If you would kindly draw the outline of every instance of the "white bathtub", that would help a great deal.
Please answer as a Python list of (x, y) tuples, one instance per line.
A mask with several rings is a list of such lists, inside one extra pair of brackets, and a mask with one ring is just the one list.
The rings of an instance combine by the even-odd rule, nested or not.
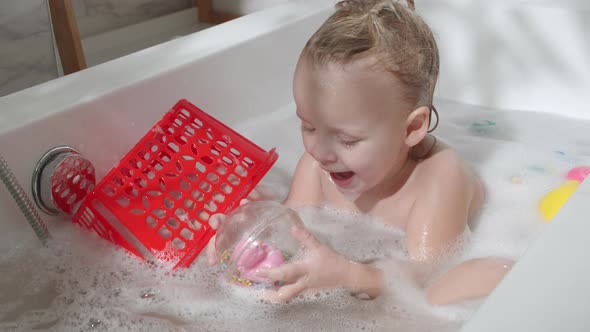
[[(96, 167), (98, 179), (179, 99), (185, 98), (232, 126), (250, 118), (273, 111), (292, 102), (291, 87), (292, 74), (298, 54), (305, 41), (329, 14), (333, 1), (296, 1), (267, 10), (179, 39), (4, 97), (0, 99), (0, 152), (28, 192), (35, 163), (46, 150), (57, 145), (68, 144), (80, 150)], [(517, 2), (453, 1), (420, 0), (417, 7), (436, 33), (441, 53), (441, 74), (436, 97), (460, 102), (504, 109), (550, 112), (566, 117), (590, 119), (590, 46), (588, 42), (590, 13), (586, 4), (581, 2), (521, 1)], [(590, 266), (586, 242), (590, 227), (588, 223), (590, 183), (585, 182), (516, 266), (465, 327), (463, 331), (525, 331), (586, 330), (590, 323), (586, 310), (590, 305)], [(16, 234), (25, 243), (36, 240), (12, 199), (5, 190), (0, 189), (0, 234)], [(49, 224), (56, 219), (41, 215)], [(522, 113), (525, 119), (535, 113)]]

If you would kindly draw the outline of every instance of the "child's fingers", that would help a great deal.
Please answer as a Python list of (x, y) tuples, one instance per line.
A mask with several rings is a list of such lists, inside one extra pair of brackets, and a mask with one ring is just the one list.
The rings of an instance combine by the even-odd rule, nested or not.
[(279, 267), (270, 269), (258, 269), (256, 272), (256, 276), (262, 278), (270, 279), (274, 281), (280, 281), (286, 283), (292, 283), (297, 281), (303, 277), (306, 273), (305, 264), (302, 260), (294, 263), (285, 264)]
[(321, 246), (321, 244), (313, 234), (307, 230), (306, 229), (297, 227), (298, 226), (293, 226), (292, 230), (292, 234), (295, 239), (302, 244), (304, 248), (309, 249), (311, 250), (316, 249)]
[(249, 194), (247, 198), (247, 199), (251, 201), (255, 201), (270, 200), (273, 195), (272, 191), (269, 190), (266, 186), (262, 184), (258, 184)]
[(255, 189), (251, 191), (247, 197), (247, 199), (253, 201), (257, 201), (262, 200), (259, 192), (255, 187)]
[(283, 303), (290, 300), (298, 295), (304, 291), (305, 287), (300, 283), (295, 283), (280, 287), (278, 290), (268, 290), (263, 293), (263, 298), (266, 300), (277, 303)]
[(246, 204), (250, 202), (251, 200), (248, 198), (240, 200), (240, 204), (239, 205), (241, 206)]
[(215, 236), (213, 236), (207, 245), (206, 250), (207, 263), (211, 266), (215, 265), (217, 262), (217, 257), (215, 247)]
[(211, 227), (212, 228), (216, 230), (218, 229), (221, 224), (225, 219), (226, 215), (221, 213), (217, 213), (219, 214), (215, 214), (210, 217), (208, 222)]

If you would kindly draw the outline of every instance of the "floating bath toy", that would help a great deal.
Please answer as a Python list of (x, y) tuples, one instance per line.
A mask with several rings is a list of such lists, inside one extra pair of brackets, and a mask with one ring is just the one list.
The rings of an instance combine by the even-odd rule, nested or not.
[(563, 151), (558, 150), (554, 152), (560, 160), (566, 163), (571, 164), (575, 164), (579, 162), (579, 161), (580, 160), (575, 157), (571, 156), (567, 153)]
[(523, 180), (521, 176), (517, 175), (513, 175), (511, 178), (511, 182), (514, 184), (522, 184), (523, 182)]
[(579, 181), (568, 181), (563, 184), (546, 195), (541, 201), (539, 207), (541, 213), (547, 222), (550, 221), (566, 202), (579, 186)]
[(471, 129), (475, 132), (479, 134), (484, 134), (488, 133), (494, 129), (496, 125), (497, 124), (493, 121), (487, 120), (480, 120), (475, 122), (471, 125)]
[(574, 168), (567, 173), (567, 179), (580, 182), (580, 183), (584, 181), (584, 180), (590, 173), (590, 167), (588, 166), (582, 166)]
[(256, 271), (262, 268), (275, 268), (292, 259), (300, 249), (300, 243), (290, 235), (293, 227), (303, 227), (303, 223), (296, 212), (280, 203), (269, 201), (253, 202), (241, 206), (232, 212), (218, 230), (215, 245), (218, 254), (220, 267), (224, 272), (227, 280), (244, 286), (254, 286), (263, 288), (276, 286), (271, 280), (258, 277)]
[(553, 168), (549, 167), (541, 166), (543, 165), (532, 164), (527, 167), (528, 170), (538, 173), (545, 174), (551, 174), (555, 173), (555, 170)]
[(542, 214), (546, 221), (550, 221), (570, 197), (576, 190), (581, 182), (590, 174), (590, 166), (580, 166), (572, 169), (567, 173), (566, 178), (568, 181), (563, 184), (546, 195), (540, 202), (539, 207)]

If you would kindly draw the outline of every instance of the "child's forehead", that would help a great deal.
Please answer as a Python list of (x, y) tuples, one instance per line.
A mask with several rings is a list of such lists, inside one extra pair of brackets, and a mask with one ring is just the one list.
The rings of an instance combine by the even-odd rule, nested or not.
[(366, 57), (357, 59), (357, 61), (344, 64), (333, 62), (327, 62), (323, 64), (312, 64), (309, 60), (301, 59), (296, 75), (294, 88), (296, 105), (305, 113), (309, 111), (321, 111), (324, 115), (342, 122), (357, 121), (358, 118), (369, 121), (381, 121), (384, 117), (399, 116), (406, 114), (403, 109), (411, 110), (411, 106), (406, 104), (403, 89), (400, 82), (395, 77), (393, 73), (377, 68), (375, 58)]
[(374, 99), (386, 102), (394, 102), (402, 96), (403, 92), (403, 88), (400, 81), (392, 73), (373, 67), (369, 61), (363, 63), (345, 64), (331, 63), (320, 66), (310, 66), (304, 65), (298, 72), (296, 80), (296, 85), (303, 89), (308, 91), (313, 90), (314, 94), (320, 93), (335, 97), (347, 99), (353, 97), (363, 99)]
[(328, 86), (337, 83), (357, 83), (361, 84), (372, 83), (376, 83), (391, 88), (401, 88), (401, 81), (397, 78), (395, 74), (384, 69), (376, 58), (372, 56), (366, 56), (344, 63), (340, 63), (333, 61), (327, 61), (323, 63), (314, 63), (307, 59), (302, 59), (297, 69), (297, 74), (312, 79), (322, 86)]

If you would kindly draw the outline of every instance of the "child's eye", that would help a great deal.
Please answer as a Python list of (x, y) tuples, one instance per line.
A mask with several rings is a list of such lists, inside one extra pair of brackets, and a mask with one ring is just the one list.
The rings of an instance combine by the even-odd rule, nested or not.
[(358, 139), (339, 139), (340, 143), (344, 145), (346, 147), (352, 147), (357, 144), (357, 143), (361, 141)]

